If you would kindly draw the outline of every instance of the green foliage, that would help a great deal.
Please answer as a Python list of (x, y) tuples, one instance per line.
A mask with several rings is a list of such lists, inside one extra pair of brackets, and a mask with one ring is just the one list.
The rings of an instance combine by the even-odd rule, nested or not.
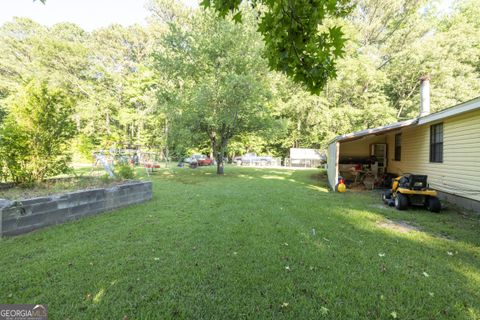
[[(344, 17), (351, 9), (350, 0), (333, 0), (329, 1), (319, 0), (258, 0), (249, 2), (258, 9), (258, 30), (263, 37), (265, 44), (265, 54), (271, 69), (282, 72), (292, 78), (295, 82), (304, 84), (311, 93), (320, 93), (329, 78), (334, 77), (336, 73), (335, 62), (342, 56), (345, 41), (344, 34), (340, 26), (333, 26), (327, 27), (325, 23), (329, 17)], [(212, 7), (223, 17), (232, 12), (232, 19), (236, 22), (242, 22), (241, 0), (203, 0), (201, 4), (206, 8)]]
[(72, 142), (72, 146), (78, 155), (80, 159), (88, 161), (91, 161), (93, 152), (95, 151), (98, 143), (96, 139), (93, 138), (95, 137), (84, 135), (86, 134), (78, 134)]
[(134, 26), (126, 28), (119, 25), (114, 25), (94, 31), (91, 35), (87, 47), (91, 54), (95, 53), (96, 58), (92, 60), (86, 73), (89, 85), (87, 90), (88, 94), (79, 104), (77, 111), (77, 115), (82, 134), (96, 144), (96, 148), (106, 148), (115, 143), (128, 143), (132, 144), (161, 145), (163, 141), (155, 140), (160, 136), (153, 133), (164, 128), (158, 125), (161, 115), (155, 113), (156, 100), (154, 88), (157, 84), (153, 72), (147, 65), (151, 51), (150, 40), (147, 30), (138, 26)]
[(376, 68), (375, 72), (378, 76), (374, 83), (386, 96), (387, 104), (396, 110), (396, 117), (400, 119), (411, 118), (418, 115), (419, 93), (419, 77), (428, 74), (431, 78), (431, 99), (432, 111), (437, 111), (478, 96), (480, 88), (480, 75), (477, 68), (480, 53), (477, 39), (480, 35), (480, 29), (474, 12), (479, 12), (479, 8), (475, 1), (460, 1), (449, 16), (437, 10), (435, 1), (373, 0), (359, 1), (356, 13), (352, 16), (353, 36), (352, 47), (364, 61)]
[[(80, 135), (71, 145), (74, 151), (90, 161), (91, 151), (129, 143), (154, 148), (168, 147), (170, 156), (184, 156), (195, 150), (209, 154), (212, 149), (212, 136), (216, 137), (214, 154), (225, 152), (231, 157), (247, 152), (268, 153), (286, 157), (290, 147), (324, 148), (335, 135), (381, 125), (417, 116), (419, 101), (419, 77), (429, 73), (431, 80), (431, 105), (434, 112), (478, 96), (480, 89), (480, 8), (475, 0), (456, 1), (448, 14), (437, 8), (438, 0), (358, 0), (351, 9), (348, 1), (266, 0), (249, 1), (233, 0), (203, 1), (203, 6), (213, 10), (191, 9), (174, 0), (149, 0), (147, 4), (151, 15), (146, 26), (123, 27), (115, 25), (88, 32), (69, 22), (46, 27), (26, 18), (16, 18), (0, 27), (0, 126), (10, 111), (10, 102), (23, 88), (26, 79), (49, 77), (51, 86), (67, 88), (76, 103), (73, 118)], [(219, 14), (228, 19), (214, 19)], [(23, 141), (19, 134), (14, 141)], [(300, 47), (299, 58), (294, 51)], [(222, 149), (222, 139), (227, 142)]]
[(100, 181), (105, 184), (107, 184), (111, 182), (112, 180), (112, 179), (108, 174), (104, 174), (100, 176)]
[(31, 169), (29, 167), (29, 155), (30, 151), (29, 147), (28, 134), (16, 126), (14, 122), (7, 121), (0, 130), (0, 165), (3, 179), (7, 181), (11, 180), (18, 183), (30, 183), (34, 180), (31, 173)]
[(114, 172), (117, 178), (122, 179), (133, 179), (135, 176), (135, 172), (133, 167), (127, 164), (120, 164), (115, 166), (115, 172)]
[(16, 183), (30, 183), (43, 180), (45, 177), (52, 176), (67, 172), (70, 156), (68, 152), (69, 142), (75, 133), (75, 127), (71, 117), (73, 110), (74, 102), (69, 94), (62, 89), (56, 88), (49, 88), (47, 81), (31, 81), (24, 87), (16, 97), (12, 99), (8, 115), (0, 131), (0, 167), (3, 167), (4, 175)]
[[(169, 79), (172, 88), (164, 88), (161, 97), (165, 103), (171, 126), (170, 131), (176, 132), (177, 138), (184, 139), (189, 135), (193, 139), (209, 139), (212, 151), (219, 165), (219, 174), (223, 163), (223, 159), (230, 140), (239, 134), (257, 131), (269, 123), (268, 88), (266, 64), (260, 57), (262, 46), (260, 39), (251, 25), (243, 25), (220, 19), (207, 10), (194, 15), (188, 24), (180, 26), (172, 24), (164, 40), (164, 50), (156, 55), (156, 65), (159, 72)], [(252, 21), (254, 16), (251, 14), (247, 17)], [(190, 30), (187, 35), (186, 30)]]

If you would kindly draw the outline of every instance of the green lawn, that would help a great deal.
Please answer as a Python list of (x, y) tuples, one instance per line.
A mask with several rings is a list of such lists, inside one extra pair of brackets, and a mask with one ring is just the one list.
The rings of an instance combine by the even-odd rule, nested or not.
[[(0, 303), (47, 303), (51, 319), (124, 319), (168, 319), (172, 318), (231, 319), (283, 318), (294, 319), (480, 319), (480, 221), (478, 217), (463, 215), (451, 210), (436, 215), (422, 210), (399, 212), (382, 206), (378, 197), (368, 193), (333, 194), (327, 190), (325, 177), (317, 170), (300, 171), (227, 167), (225, 177), (215, 176), (213, 168), (162, 170), (153, 177), (154, 197), (150, 202), (5, 240), (0, 243)], [(387, 218), (420, 227), (421, 231), (404, 232), (385, 223)]]

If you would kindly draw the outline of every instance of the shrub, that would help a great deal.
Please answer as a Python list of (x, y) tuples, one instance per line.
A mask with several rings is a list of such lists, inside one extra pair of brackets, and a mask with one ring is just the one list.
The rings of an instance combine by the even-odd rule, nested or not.
[(98, 148), (97, 144), (94, 138), (90, 136), (83, 134), (78, 134), (72, 142), (74, 153), (77, 158), (77, 160), (91, 162), (92, 160), (92, 155), (94, 151)]
[(0, 159), (2, 168), (2, 172), (4, 180), (11, 180), (14, 182), (22, 182), (24, 183), (32, 181), (29, 171), (29, 160), (28, 153), (29, 155), (28, 136), (21, 130), (11, 122), (7, 121), (0, 131)]
[(112, 180), (112, 178), (107, 174), (103, 174), (105, 175), (100, 176), (100, 181), (105, 184), (107, 184), (111, 182)]
[(115, 167), (115, 174), (118, 178), (123, 179), (132, 179), (135, 177), (135, 173), (134, 169), (130, 166), (125, 164), (120, 164)]
[(75, 126), (71, 116), (73, 112), (73, 100), (60, 88), (49, 88), (46, 81), (32, 81), (24, 87), (16, 97), (11, 101), (9, 112), (0, 130), (0, 166), (5, 177), (10, 180), (17, 183), (29, 183), (40, 181), (49, 176), (53, 176), (67, 172), (71, 157), (68, 151), (68, 144), (75, 133)]

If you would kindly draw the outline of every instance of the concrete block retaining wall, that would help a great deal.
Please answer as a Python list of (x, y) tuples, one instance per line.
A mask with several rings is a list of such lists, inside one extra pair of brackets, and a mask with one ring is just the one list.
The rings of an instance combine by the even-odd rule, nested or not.
[(0, 236), (5, 235), (10, 236), (24, 233), (47, 226), (57, 224), (106, 211), (115, 209), (152, 199), (152, 182), (131, 182), (125, 184), (107, 188), (94, 189), (71, 192), (59, 195), (35, 198), (17, 201), (9, 201), (0, 199)]

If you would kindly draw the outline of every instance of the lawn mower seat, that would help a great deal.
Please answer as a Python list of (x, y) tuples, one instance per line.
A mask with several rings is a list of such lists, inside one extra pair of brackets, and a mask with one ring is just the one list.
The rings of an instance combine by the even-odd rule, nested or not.
[(399, 187), (411, 190), (423, 190), (427, 188), (428, 187), (427, 182), (427, 176), (425, 175), (417, 175), (409, 174), (404, 176), (399, 179)]
[(427, 188), (427, 175), (410, 175), (409, 178), (409, 183), (408, 188), (412, 190), (423, 190)]

